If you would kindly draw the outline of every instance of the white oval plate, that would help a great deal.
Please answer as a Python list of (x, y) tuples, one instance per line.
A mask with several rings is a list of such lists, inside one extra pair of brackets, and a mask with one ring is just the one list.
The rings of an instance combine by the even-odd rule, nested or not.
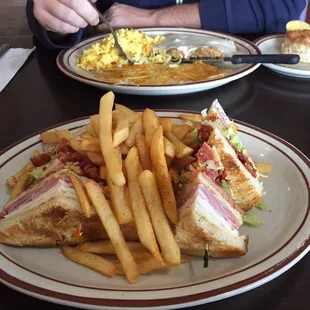
[[(300, 63), (296, 65), (276, 64), (262, 64), (265, 66), (278, 73), (293, 77), (302, 78), (310, 78), (310, 64), (304, 63)], [(276, 34), (274, 35), (268, 35), (257, 39), (254, 42), (260, 50), (262, 54), (281, 54), (281, 46), (284, 40), (285, 36), (284, 34)]]
[[(82, 41), (71, 49), (62, 51), (57, 58), (57, 64), (59, 68), (63, 73), (72, 78), (81, 82), (88, 84), (107, 90), (111, 90), (114, 92), (141, 95), (173, 95), (197, 92), (218, 87), (245, 76), (252, 72), (259, 67), (259, 64), (254, 65), (250, 64), (235, 65), (229, 64), (221, 65), (221, 67), (231, 69), (232, 72), (223, 77), (208, 80), (208, 81), (181, 84), (165, 85), (161, 86), (155, 85), (145, 85), (141, 86), (121, 84), (114, 84), (97, 80), (94, 73), (88, 72), (81, 69), (76, 66), (76, 56), (80, 54), (84, 49), (88, 48), (97, 41), (101, 41), (106, 35), (99, 35)], [(249, 41), (232, 35), (209, 31), (189, 29), (184, 28), (180, 29), (170, 28), (139, 28), (149, 36), (174, 34), (177, 35), (191, 35), (196, 42), (199, 41), (202, 46), (205, 42), (211, 39), (218, 40), (230, 40), (234, 42), (237, 49), (236, 53), (243, 54), (258, 54), (260, 53), (257, 47)]]
[[(234, 259), (210, 260), (208, 269), (204, 269), (202, 258), (195, 258), (189, 263), (176, 268), (141, 276), (135, 285), (130, 285), (124, 277), (116, 276), (111, 279), (68, 260), (62, 255), (59, 248), (44, 249), (30, 248), (20, 248), (0, 245), (0, 278), (2, 283), (23, 293), (45, 300), (70, 306), (93, 309), (131, 308), (168, 309), (192, 306), (215, 301), (248, 291), (273, 279), (292, 267), (309, 251), (310, 245), (309, 191), (310, 169), (309, 159), (287, 142), (269, 133), (241, 122), (236, 122), (240, 126), (241, 138), (254, 160), (271, 163), (273, 168), (268, 179), (264, 181), (267, 194), (265, 200), (269, 207), (267, 211), (256, 211), (264, 222), (263, 226), (256, 228), (241, 227), (242, 232), (250, 235), (249, 251), (246, 256)], [(36, 134), (9, 147), (1, 153), (0, 162), (1, 175), (0, 180), (1, 199), (0, 206), (4, 205), (8, 198), (8, 190), (5, 180), (23, 166), (34, 149), (42, 150), (40, 135)], [(85, 124), (89, 121), (85, 118), (58, 125), (57, 129), (71, 129)], [(173, 117), (179, 123), (178, 114), (188, 111), (166, 111), (158, 111), (160, 116)]]

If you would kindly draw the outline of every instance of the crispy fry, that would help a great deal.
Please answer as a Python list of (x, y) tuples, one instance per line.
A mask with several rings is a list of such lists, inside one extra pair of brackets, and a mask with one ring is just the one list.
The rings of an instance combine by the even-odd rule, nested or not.
[(86, 191), (83, 185), (82, 185), (80, 181), (74, 174), (69, 172), (68, 174), (73, 185), (77, 193), (78, 198), (85, 216), (88, 218), (90, 217), (91, 213), (91, 208), (88, 197), (86, 193)]
[(149, 109), (145, 109), (142, 115), (142, 121), (145, 134), (145, 137), (147, 145), (150, 146), (152, 138), (155, 132), (159, 126), (159, 122), (158, 118), (156, 114), (153, 110)]
[(128, 138), (126, 139), (125, 143), (128, 147), (132, 147), (135, 145), (136, 139), (136, 135), (138, 134), (142, 134), (143, 132), (142, 122), (142, 118), (140, 115), (130, 129)]
[(183, 169), (189, 165), (190, 164), (196, 161), (196, 158), (192, 156), (185, 156), (185, 157), (178, 159), (177, 158), (173, 160), (172, 166), (178, 170), (176, 171), (179, 171)]
[(142, 113), (136, 113), (135, 115), (131, 115), (131, 114), (126, 117), (128, 117), (129, 125), (132, 126), (141, 115), (140, 114)]
[(101, 153), (97, 152), (86, 152), (86, 156), (88, 157), (90, 161), (96, 165), (100, 166), (104, 166), (105, 164), (104, 158), (103, 157)]
[(199, 114), (179, 114), (178, 117), (184, 120), (186, 120), (194, 122), (201, 122), (202, 120), (202, 116)]
[(88, 179), (85, 183), (86, 190), (90, 198), (109, 237), (111, 241), (114, 246), (117, 256), (121, 263), (123, 267), (126, 274), (127, 278), (130, 283), (135, 283), (139, 275), (138, 267), (134, 260), (122, 234), (120, 227), (108, 203), (105, 198), (99, 185), (95, 181)]
[(139, 183), (145, 200), (147, 205), (156, 237), (160, 247), (163, 258), (167, 262), (172, 266), (176, 266), (180, 264), (181, 258), (180, 250), (176, 241), (165, 213), (162, 204), (161, 199), (154, 175), (151, 171), (145, 170), (140, 174), (139, 179)]
[(172, 119), (170, 118), (159, 118), (159, 123), (163, 128), (163, 132), (166, 133), (171, 131), (172, 127)]
[(136, 115), (137, 113), (129, 108), (123, 105), (115, 103), (115, 110), (118, 111), (124, 112), (125, 114), (130, 115)]
[(180, 140), (181, 140), (185, 137), (188, 132), (188, 127), (185, 125), (180, 125), (174, 124), (173, 123), (171, 132)]
[(128, 179), (127, 172), (125, 164), (125, 160), (122, 160), (122, 169), (124, 176), (126, 180), (126, 183)]
[(113, 146), (115, 147), (119, 145), (125, 141), (128, 138), (129, 134), (129, 122), (128, 118), (126, 114), (120, 111), (113, 111), (113, 118), (114, 118), (116, 122), (116, 126), (113, 135)]
[(82, 150), (81, 141), (80, 141), (76, 139), (69, 139), (68, 142), (71, 147), (77, 152), (81, 154), (85, 155), (85, 151)]
[(63, 130), (59, 131), (55, 130), (54, 131), (50, 131), (42, 132), (40, 135), (42, 142), (46, 144), (57, 144), (61, 142), (59, 141), (63, 138), (69, 139), (70, 137), (70, 131), (68, 130)]
[(190, 155), (193, 151), (193, 149), (187, 146), (183, 143), (171, 132), (166, 134), (166, 137), (174, 144), (175, 148), (176, 157), (179, 158), (181, 158)]
[(30, 160), (22, 169), (20, 176), (17, 182), (12, 190), (11, 194), (9, 198), (9, 201), (11, 201), (17, 198), (25, 189), (26, 184), (29, 178), (30, 174), (34, 168), (34, 166)]
[(81, 143), (81, 147), (82, 151), (87, 152), (101, 152), (100, 142), (98, 138), (92, 137), (92, 139), (82, 139)]
[(102, 152), (107, 168), (108, 172), (111, 177), (113, 184), (117, 186), (121, 186), (125, 184), (126, 181), (122, 171), (121, 162), (117, 159), (112, 143), (112, 111), (114, 99), (114, 95), (111, 91), (101, 98), (100, 105), (100, 114), (99, 112), (100, 120), (100, 144)]
[[(109, 254), (116, 255), (116, 252), (113, 243), (109, 240), (103, 240), (105, 241), (100, 241), (86, 242), (78, 246), (78, 249), (83, 252), (89, 252), (99, 254)], [(126, 241), (127, 245), (131, 253), (132, 252), (147, 252), (147, 249), (139, 242)]]
[(102, 273), (109, 276), (114, 276), (116, 271), (116, 264), (113, 263), (100, 256), (90, 253), (84, 253), (80, 251), (76, 248), (68, 246), (62, 246), (61, 248), (65, 256), (69, 259), (77, 263), (93, 269)]
[(179, 175), (177, 170), (175, 169), (177, 168), (171, 167), (169, 169), (170, 180), (171, 178), (172, 183), (177, 184), (179, 181)]
[(23, 168), (22, 167), (19, 171), (12, 176), (7, 179), (7, 184), (11, 187), (13, 188), (16, 184), (22, 172)]
[(174, 158), (175, 156), (175, 148), (174, 144), (172, 144), (165, 136), (164, 138), (164, 142), (165, 154), (171, 158)]
[(100, 123), (99, 114), (94, 115), (90, 116), (90, 122), (92, 126), (96, 136), (99, 137), (100, 131)]
[[(140, 274), (146, 274), (159, 269), (165, 269), (170, 268), (176, 266), (170, 266), (168, 262), (166, 262), (163, 264), (161, 264), (154, 259), (154, 257), (148, 257), (146, 258), (137, 258), (138, 269), (139, 269)], [(121, 265), (121, 264), (116, 262), (116, 274), (119, 275), (124, 275), (124, 271)], [(190, 261), (191, 260), (187, 257), (182, 255), (181, 257), (181, 261), (182, 263), (186, 263)]]
[(178, 216), (175, 198), (169, 174), (164, 151), (163, 132), (161, 125), (156, 131), (152, 139), (151, 148), (151, 158), (156, 179), (157, 183), (163, 203), (164, 209), (169, 219), (173, 224), (177, 224), (178, 220)]
[(107, 170), (106, 166), (100, 166), (99, 169), (99, 175), (100, 179), (105, 180), (107, 180)]
[(145, 136), (140, 134), (137, 134), (136, 137), (136, 145), (138, 150), (139, 156), (143, 170), (149, 169), (147, 170), (152, 170), (152, 166), (149, 148), (146, 143)]
[(109, 173), (107, 173), (107, 182), (109, 190), (109, 194), (112, 208), (116, 218), (119, 224), (121, 225), (129, 223), (133, 221), (133, 215), (127, 200), (125, 196), (125, 185), (121, 186), (116, 186), (113, 184), (111, 179)]
[(272, 165), (268, 163), (256, 162), (254, 162), (256, 168), (260, 174), (264, 175), (268, 175), (272, 169)]
[(162, 260), (156, 240), (150, 217), (148, 211), (138, 182), (138, 178), (142, 170), (139, 160), (138, 152), (136, 147), (130, 148), (130, 150), (125, 160), (126, 169), (128, 174), (128, 183), (129, 193), (130, 199), (139, 238), (141, 242), (154, 256), (160, 263)]

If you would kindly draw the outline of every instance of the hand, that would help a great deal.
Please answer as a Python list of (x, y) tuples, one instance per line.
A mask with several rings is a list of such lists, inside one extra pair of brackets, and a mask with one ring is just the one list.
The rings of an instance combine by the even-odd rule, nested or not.
[[(50, 31), (67, 34), (77, 32), (81, 28), (85, 28), (88, 24), (94, 26), (99, 23), (99, 18), (98, 14), (94, 9), (88, 2), (87, 0), (34, 0), (34, 15), (38, 22), (46, 29)], [(97, 0), (91, 0), (94, 2)]]
[[(152, 27), (156, 26), (153, 18), (153, 14), (155, 10), (142, 9), (127, 5), (124, 4), (114, 3), (103, 15), (113, 28), (117, 29), (122, 28), (133, 28)], [(105, 26), (103, 24), (100, 28)]]

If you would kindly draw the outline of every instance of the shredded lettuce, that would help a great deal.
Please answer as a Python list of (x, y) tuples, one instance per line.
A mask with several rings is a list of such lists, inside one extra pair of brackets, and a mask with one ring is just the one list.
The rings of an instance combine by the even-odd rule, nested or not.
[(262, 225), (263, 223), (258, 216), (254, 213), (249, 213), (251, 214), (245, 214), (243, 217), (243, 224), (252, 227), (258, 227)]
[(229, 129), (224, 130), (221, 132), (223, 136), (227, 138), (234, 146), (238, 151), (242, 151), (245, 149), (242, 143), (238, 134), (237, 129), (232, 123), (228, 128)]
[(193, 131), (192, 135), (193, 133), (194, 142), (196, 145), (199, 141), (199, 129), (197, 126)]
[(208, 259), (209, 259), (208, 255), (208, 251), (209, 250), (205, 249), (204, 260), (203, 268), (204, 266), (204, 268), (208, 268)]
[(226, 191), (229, 191), (229, 187), (226, 181), (227, 180), (221, 180), (221, 184), (222, 188)]
[(32, 170), (31, 175), (35, 180), (39, 180), (43, 178), (44, 176), (44, 171), (46, 170), (47, 166), (48, 165), (45, 165), (38, 167)]
[(264, 210), (268, 208), (267, 204), (262, 200), (258, 202), (258, 204), (257, 202), (255, 206), (257, 209)]

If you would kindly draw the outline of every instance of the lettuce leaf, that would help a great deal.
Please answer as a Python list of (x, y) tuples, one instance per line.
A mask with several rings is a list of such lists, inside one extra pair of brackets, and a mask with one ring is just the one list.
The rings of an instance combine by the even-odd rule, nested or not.
[(262, 200), (258, 202), (258, 204), (257, 202), (255, 206), (257, 209), (264, 210), (268, 208), (267, 204)]
[(245, 214), (243, 217), (243, 224), (252, 227), (258, 227), (262, 225), (263, 225), (263, 223), (258, 216), (254, 213), (249, 213), (251, 214)]

